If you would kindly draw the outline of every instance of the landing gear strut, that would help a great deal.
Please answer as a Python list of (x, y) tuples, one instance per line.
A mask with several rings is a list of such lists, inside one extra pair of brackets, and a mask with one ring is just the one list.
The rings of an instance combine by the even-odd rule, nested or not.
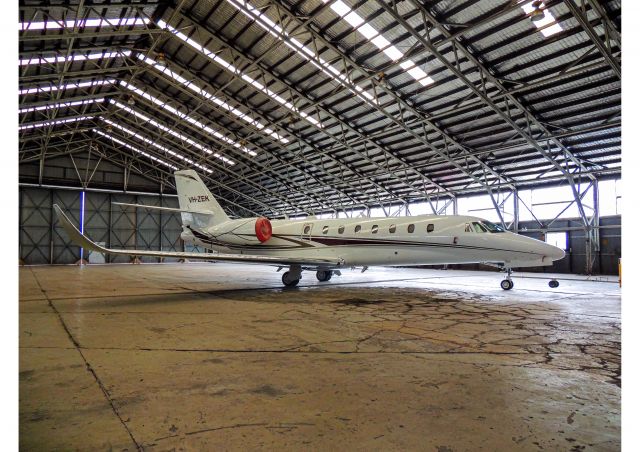
[(502, 289), (505, 290), (510, 290), (513, 288), (514, 284), (511, 278), (511, 274), (512, 272), (511, 268), (506, 269), (507, 273), (507, 277), (500, 283)]
[(298, 265), (291, 265), (289, 271), (286, 271), (282, 276), (282, 282), (286, 287), (291, 288), (297, 286), (301, 278), (301, 267)]
[(329, 281), (332, 277), (334, 273), (330, 270), (320, 270), (316, 272), (316, 278), (321, 282), (325, 282)]

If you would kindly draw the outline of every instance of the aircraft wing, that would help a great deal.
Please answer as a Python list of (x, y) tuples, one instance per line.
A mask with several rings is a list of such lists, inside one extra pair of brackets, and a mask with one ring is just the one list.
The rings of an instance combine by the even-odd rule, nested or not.
[(281, 265), (283, 266), (296, 264), (304, 266), (319, 267), (341, 267), (343, 263), (337, 260), (321, 259), (309, 259), (293, 257), (287, 257), (241, 254), (215, 254), (184, 252), (159, 251), (147, 250), (131, 250), (109, 249), (96, 244), (84, 235), (77, 229), (58, 205), (54, 203), (53, 207), (63, 227), (71, 240), (76, 244), (84, 249), (101, 253), (119, 255), (140, 256), (163, 257), (217, 261), (222, 261), (247, 263)]

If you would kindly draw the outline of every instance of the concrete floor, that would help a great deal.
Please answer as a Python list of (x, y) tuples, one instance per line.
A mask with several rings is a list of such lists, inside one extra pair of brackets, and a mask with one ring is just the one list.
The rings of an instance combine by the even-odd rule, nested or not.
[(546, 279), (516, 278), (513, 292), (501, 291), (497, 273), (411, 269), (388, 269), (348, 272), (328, 283), (320, 283), (308, 272), (297, 289), (282, 291), (276, 270), (268, 267), (201, 263), (191, 264), (33, 267), (20, 267), (20, 448), (24, 450), (169, 450), (312, 449), (465, 451), (470, 450), (616, 450), (620, 448), (620, 293), (617, 283), (562, 279), (560, 289), (549, 290)]

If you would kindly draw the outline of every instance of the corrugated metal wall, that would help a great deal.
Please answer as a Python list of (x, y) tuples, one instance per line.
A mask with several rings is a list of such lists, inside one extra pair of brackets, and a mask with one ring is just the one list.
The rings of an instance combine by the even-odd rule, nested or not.
[[(564, 259), (554, 262), (552, 266), (546, 267), (532, 267), (529, 271), (538, 271), (564, 273), (584, 274), (586, 267), (586, 247), (584, 230), (575, 227), (578, 220), (556, 220), (553, 225), (553, 229), (561, 231), (564, 227), (568, 234), (568, 248)], [(618, 275), (618, 260), (621, 256), (621, 216), (600, 217), (600, 251), (596, 257), (593, 269), (593, 274)], [(522, 234), (544, 241), (544, 234), (540, 232), (524, 232)], [(534, 229), (540, 226), (535, 222), (520, 222), (520, 229), (528, 228)]]
[[(113, 248), (182, 251), (184, 246), (180, 238), (181, 222), (178, 214), (112, 205), (112, 202), (119, 202), (169, 207), (178, 207), (177, 197), (172, 196), (118, 194), (85, 191), (85, 233), (92, 239)], [(62, 207), (77, 226), (80, 222), (81, 192), (74, 190), (19, 187), (20, 259), (26, 264), (71, 264), (80, 260), (80, 248), (70, 243), (63, 229), (59, 226), (51, 206), (56, 203)], [(594, 266), (594, 273), (615, 275), (618, 271), (618, 259), (621, 255), (621, 216), (601, 217), (600, 241), (601, 249)], [(576, 229), (568, 230), (568, 249), (566, 257), (549, 267), (530, 268), (526, 271), (537, 271), (567, 273), (584, 273), (586, 266), (584, 230)], [(568, 220), (557, 220), (554, 224), (554, 230), (568, 229), (576, 223)], [(130, 262), (129, 256), (105, 256), (105, 262)], [(539, 239), (545, 239), (542, 232), (524, 230), (523, 234)], [(522, 222), (519, 227), (535, 229), (539, 226), (534, 222)], [(196, 247), (186, 245), (185, 251), (204, 251)], [(158, 262), (159, 258), (145, 257), (143, 262)]]
[[(92, 240), (103, 243), (108, 247), (132, 249), (183, 251), (183, 245), (180, 239), (181, 225), (179, 214), (112, 205), (112, 201), (170, 207), (178, 207), (177, 197), (173, 196), (116, 194), (91, 191), (85, 191), (84, 231)], [(59, 204), (74, 223), (80, 225), (81, 192), (76, 190), (38, 188), (34, 187), (20, 187), (19, 194), (20, 260), (26, 264), (71, 264), (80, 260), (80, 248), (70, 243), (65, 232), (59, 225), (52, 208), (53, 204)], [(105, 262), (130, 262), (129, 256), (105, 256)], [(148, 262), (158, 262), (159, 258), (147, 257), (142, 260)], [(187, 251), (194, 249), (188, 246)]]

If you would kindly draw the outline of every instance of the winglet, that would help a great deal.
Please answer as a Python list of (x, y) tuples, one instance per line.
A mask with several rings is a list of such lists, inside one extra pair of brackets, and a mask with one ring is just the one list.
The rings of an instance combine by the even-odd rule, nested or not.
[(58, 205), (54, 203), (53, 207), (59, 220), (72, 242), (85, 249), (91, 251), (95, 251), (103, 253), (108, 252), (106, 249), (94, 243), (85, 236), (76, 228)]

